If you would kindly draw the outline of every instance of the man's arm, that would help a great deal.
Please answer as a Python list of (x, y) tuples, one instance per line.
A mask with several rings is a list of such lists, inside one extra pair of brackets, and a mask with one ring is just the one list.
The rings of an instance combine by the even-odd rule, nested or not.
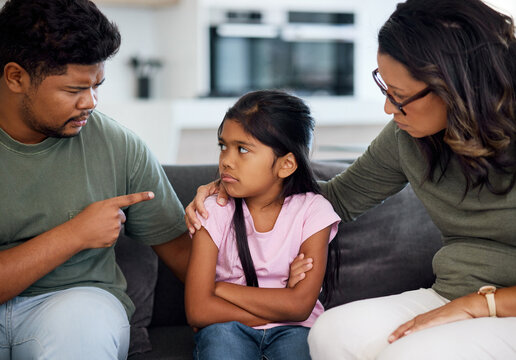
[(110, 247), (116, 242), (121, 228), (121, 224), (125, 222), (126, 218), (121, 208), (154, 198), (154, 194), (150, 192), (143, 192), (113, 198), (96, 202), (88, 206), (74, 218), (15, 247), (0, 252), (0, 304), (18, 295), (32, 284), (62, 264), (75, 254), (85, 249)]
[(63, 224), (17, 246), (0, 252), (0, 295), (0, 304), (5, 302), (16, 296), (36, 281), (63, 263), (75, 254), (80, 251), (80, 244), (76, 241), (66, 241), (75, 238), (68, 227)]
[(191, 250), (192, 242), (189, 235), (186, 232), (176, 238), (163, 244), (152, 246), (152, 248), (160, 258), (172, 271), (176, 277), (184, 283), (186, 277), (186, 273)]

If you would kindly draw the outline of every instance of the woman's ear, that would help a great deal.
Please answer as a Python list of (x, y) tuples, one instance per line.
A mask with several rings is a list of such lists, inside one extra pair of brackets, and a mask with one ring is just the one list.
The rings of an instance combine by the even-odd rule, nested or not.
[(6, 84), (10, 91), (14, 93), (22, 93), (26, 91), (30, 88), (31, 82), (30, 76), (23, 67), (18, 64), (14, 62), (10, 62), (5, 65), (3, 72), (3, 77)]
[(292, 174), (293, 173), (294, 173), (298, 166), (297, 161), (294, 155), (290, 152), (289, 153), (279, 158), (278, 161), (279, 166), (278, 175), (281, 178), (286, 178)]

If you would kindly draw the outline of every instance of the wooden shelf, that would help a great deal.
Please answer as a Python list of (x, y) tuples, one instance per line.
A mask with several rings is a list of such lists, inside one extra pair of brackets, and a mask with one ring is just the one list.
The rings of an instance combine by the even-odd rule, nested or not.
[(128, 6), (146, 6), (150, 7), (167, 6), (178, 4), (179, 0), (92, 0), (99, 5), (105, 5)]

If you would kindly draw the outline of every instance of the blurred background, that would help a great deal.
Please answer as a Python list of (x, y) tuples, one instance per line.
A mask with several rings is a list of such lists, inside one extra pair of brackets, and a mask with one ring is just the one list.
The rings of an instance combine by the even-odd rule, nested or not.
[[(93, 0), (107, 16), (118, 25), (122, 35), (122, 45), (117, 55), (106, 63), (106, 81), (100, 89), (99, 109), (141, 136), (162, 163), (169, 164), (216, 163), (218, 159), (216, 130), (228, 108), (244, 93), (256, 89), (277, 88), (287, 90), (303, 98), (311, 108), (316, 124), (312, 158), (317, 159), (340, 159), (357, 157), (390, 119), (383, 111), (384, 98), (372, 79), (371, 73), (376, 67), (376, 38), (378, 30), (395, 8), (399, 0), (123, 0)], [(512, 16), (516, 15), (516, 0), (488, 0), (490, 5)]]
[(314, 159), (352, 158), (359, 155), (389, 119), (383, 112), (383, 98), (370, 76), (376, 64), (376, 32), (395, 7), (396, 0), (186, 0), (98, 0), (97, 4), (105, 14), (119, 25), (123, 39), (121, 51), (107, 65), (107, 80), (101, 89), (101, 97), (98, 108), (138, 133), (148, 144), (162, 163), (214, 163), (218, 161), (216, 130), (226, 111), (242, 94), (255, 89), (285, 89), (303, 98), (311, 108), (317, 125), (312, 155)]

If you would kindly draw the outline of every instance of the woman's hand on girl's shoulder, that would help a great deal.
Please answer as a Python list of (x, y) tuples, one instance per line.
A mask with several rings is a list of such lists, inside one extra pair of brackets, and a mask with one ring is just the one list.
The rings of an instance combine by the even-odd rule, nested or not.
[(313, 265), (313, 258), (305, 258), (303, 253), (300, 253), (293, 261), (290, 266), (289, 280), (287, 286), (289, 288), (293, 288), (301, 281), (306, 277), (306, 272), (312, 269)]
[(217, 203), (222, 206), (226, 205), (228, 196), (224, 188), (220, 184), (220, 180), (217, 180), (210, 183), (198, 187), (196, 196), (185, 209), (185, 219), (186, 225), (190, 233), (193, 234), (202, 227), (197, 215), (197, 211), (203, 218), (207, 219), (209, 215), (205, 208), (204, 203), (205, 199), (213, 194), (218, 193), (217, 199)]

